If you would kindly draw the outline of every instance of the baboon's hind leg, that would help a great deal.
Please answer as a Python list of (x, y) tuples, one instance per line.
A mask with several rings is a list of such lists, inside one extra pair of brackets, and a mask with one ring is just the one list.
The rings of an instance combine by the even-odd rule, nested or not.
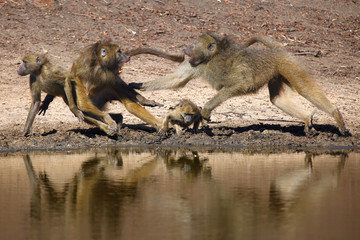
[(89, 97), (85, 94), (86, 90), (82, 84), (78, 84), (76, 90), (76, 95), (77, 99), (76, 100), (78, 108), (84, 113), (84, 120), (88, 123), (93, 124), (97, 126), (107, 134), (110, 135), (114, 135), (118, 133), (118, 126), (116, 122), (111, 118), (109, 114), (103, 112), (93, 104)]
[(312, 124), (312, 113), (310, 113), (303, 108), (299, 106), (299, 105), (291, 96), (294, 92), (288, 84), (290, 84), (282, 76), (272, 79), (268, 84), (270, 96), (270, 101), (276, 106), (286, 113), (305, 122), (305, 126), (304, 130), (307, 136), (309, 135)]
[(144, 108), (135, 102), (127, 98), (122, 98), (124, 99), (120, 99), (120, 100), (127, 110), (132, 114), (136, 116), (147, 123), (154, 127), (158, 130), (161, 128), (161, 124), (160, 120), (157, 119)]
[(337, 107), (330, 102), (324, 93), (311, 76), (297, 64), (293, 62), (289, 61), (282, 64), (281, 68), (279, 70), (282, 76), (289, 81), (292, 87), (301, 95), (313, 104), (318, 108), (328, 114), (334, 118), (341, 134), (345, 135), (347, 132), (342, 116)]

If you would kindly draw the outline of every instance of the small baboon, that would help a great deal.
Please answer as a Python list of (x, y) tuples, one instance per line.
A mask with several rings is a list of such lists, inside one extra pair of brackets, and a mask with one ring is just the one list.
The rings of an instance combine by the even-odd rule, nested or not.
[(193, 130), (197, 132), (199, 125), (202, 120), (202, 118), (200, 110), (194, 103), (189, 100), (185, 99), (182, 99), (175, 107), (171, 108), (170, 112), (165, 116), (162, 122), (162, 127), (160, 130), (161, 133), (166, 133), (168, 129), (170, 123), (175, 126), (176, 132), (179, 136), (182, 132), (183, 128), (186, 128), (193, 124)]
[[(97, 118), (103, 119), (105, 124), (99, 127), (110, 135), (117, 133), (117, 125), (109, 115), (101, 110), (106, 102), (113, 100), (117, 100), (121, 102), (129, 112), (133, 114), (157, 129), (161, 128), (161, 122), (152, 115), (144, 108), (138, 104), (149, 105), (157, 105), (152, 101), (146, 100), (145, 98), (130, 87), (120, 78), (119, 73), (121, 73), (122, 65), (130, 60), (130, 57), (123, 53), (120, 49), (119, 45), (115, 44), (110, 41), (99, 41), (82, 50), (73, 64), (71, 68), (70, 73), (65, 82), (65, 91), (69, 101), (69, 106), (71, 110), (78, 118), (83, 119), (83, 113), (88, 113)], [(170, 56), (157, 50), (141, 49), (129, 50), (130, 55), (136, 55), (144, 53), (151, 54), (161, 57)], [(175, 61), (183, 61), (183, 56), (177, 56), (169, 59)], [(77, 98), (72, 97), (74, 92)]]
[(65, 103), (68, 103), (64, 90), (64, 85), (66, 74), (66, 70), (56, 65), (51, 63), (45, 55), (41, 54), (42, 55), (27, 55), (23, 57), (21, 65), (17, 72), (21, 76), (25, 76), (30, 74), (30, 88), (32, 101), (25, 125), (22, 135), (26, 136), (29, 134), (36, 115), (39, 110), (45, 113), (47, 108), (48, 107), (44, 105), (40, 106), (41, 100), (41, 92), (43, 91), (50, 94), (46, 101), (52, 101), (54, 96), (58, 96), (62, 97)]
[[(305, 121), (305, 132), (308, 136), (312, 122), (312, 114), (308, 112), (302, 107), (296, 104), (290, 93), (295, 91), (308, 100), (321, 110), (334, 117), (342, 135), (347, 133), (342, 116), (336, 106), (331, 103), (317, 84), (313, 78), (292, 56), (279, 45), (260, 37), (249, 40), (246, 46), (238, 44), (227, 37), (220, 37), (212, 33), (206, 33), (200, 35), (197, 42), (187, 47), (184, 47), (184, 53), (190, 57), (190, 60), (181, 65), (176, 72), (159, 79), (144, 83), (135, 83), (131, 84), (132, 87), (147, 90), (152, 90), (169, 89), (183, 87), (192, 79), (201, 77), (211, 84), (218, 92), (214, 97), (207, 102), (201, 112), (204, 119), (209, 120), (210, 114), (212, 110), (231, 97), (252, 93), (254, 93), (267, 83), (271, 102), (285, 112), (292, 116)], [(254, 49), (246, 47), (257, 41), (261, 42), (271, 49)]]

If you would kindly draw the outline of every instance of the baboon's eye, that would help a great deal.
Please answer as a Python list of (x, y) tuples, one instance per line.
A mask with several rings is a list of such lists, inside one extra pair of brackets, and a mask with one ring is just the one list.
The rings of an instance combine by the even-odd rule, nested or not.
[(41, 60), (40, 57), (37, 57), (36, 59), (36, 63), (40, 65), (41, 64)]
[(212, 43), (208, 45), (208, 50), (210, 51), (214, 51), (216, 46), (216, 44), (214, 43)]
[(107, 52), (105, 48), (101, 48), (101, 56), (104, 57), (107, 55)]

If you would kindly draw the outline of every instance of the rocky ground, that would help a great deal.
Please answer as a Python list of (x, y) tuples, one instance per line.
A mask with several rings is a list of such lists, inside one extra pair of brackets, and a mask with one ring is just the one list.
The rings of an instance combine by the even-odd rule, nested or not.
[[(0, 6), (0, 153), (39, 150), (54, 150), (58, 151), (81, 148), (112, 146), (139, 146), (146, 145), (207, 147), (285, 149), (360, 149), (360, 110), (359, 106), (360, 82), (360, 2), (356, 0), (286, 0), (282, 1), (252, 0), (235, 1), (217, 0), (194, 1), (186, 0), (169, 1), (165, 0), (128, 1), (106, 0), (73, 1), (59, 0), (2, 0)], [(174, 53), (181, 53), (181, 47), (194, 42), (199, 34), (207, 30), (228, 35), (240, 42), (254, 35), (266, 35), (281, 43), (308, 66), (327, 94), (330, 100), (335, 103), (343, 114), (346, 125), (352, 136), (339, 136), (334, 120), (302, 99), (297, 99), (311, 111), (315, 110), (314, 120), (316, 135), (308, 139), (303, 132), (303, 124), (282, 112), (270, 103), (267, 89), (263, 88), (256, 94), (230, 99), (213, 111), (211, 123), (196, 134), (189, 130), (177, 137), (172, 130), (168, 136), (159, 136), (155, 130), (127, 112), (123, 106), (117, 102), (109, 104), (108, 111), (122, 113), (124, 117), (124, 125), (119, 136), (109, 137), (93, 126), (78, 122), (61, 99), (55, 99), (45, 116), (38, 116), (35, 120), (32, 133), (27, 137), (21, 136), (31, 99), (29, 92), (29, 78), (18, 76), (16, 72), (23, 54), (47, 52), (50, 59), (68, 69), (81, 48), (104, 38), (110, 38), (125, 49), (141, 46), (151, 47)], [(141, 93), (148, 98), (164, 104), (164, 107), (146, 108), (159, 119), (182, 98), (188, 98), (202, 107), (216, 92), (200, 79), (191, 82), (182, 89)], [(156, 57), (141, 56), (132, 58), (131, 63), (125, 66), (122, 76), (126, 82), (140, 82), (149, 81), (172, 72), (179, 65)]]

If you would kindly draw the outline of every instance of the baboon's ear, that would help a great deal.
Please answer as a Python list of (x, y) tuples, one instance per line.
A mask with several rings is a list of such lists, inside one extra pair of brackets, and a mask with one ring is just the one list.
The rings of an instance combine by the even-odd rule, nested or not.
[(101, 41), (96, 42), (93, 46), (92, 49), (93, 56), (97, 56), (95, 57), (97, 58), (98, 49), (100, 44), (101, 44)]
[(225, 48), (229, 47), (230, 43), (230, 39), (229, 38), (225, 36), (226, 37), (224, 37), (220, 40), (218, 41), (218, 45), (221, 49), (225, 49)]

